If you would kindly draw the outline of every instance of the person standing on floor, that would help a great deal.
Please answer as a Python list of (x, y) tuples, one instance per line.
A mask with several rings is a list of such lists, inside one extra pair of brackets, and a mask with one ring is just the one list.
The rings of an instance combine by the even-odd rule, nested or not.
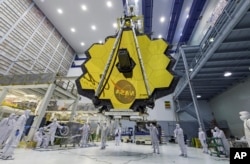
[(122, 130), (120, 124), (118, 124), (118, 126), (115, 131), (115, 145), (118, 146), (120, 145), (121, 137)]
[(105, 149), (106, 147), (106, 142), (108, 133), (108, 129), (107, 124), (105, 121), (101, 127), (100, 126), (101, 132), (101, 149)]
[[(47, 127), (46, 125), (45, 129), (49, 128), (48, 138), (47, 142), (51, 141), (49, 142), (51, 142), (51, 146), (52, 146), (54, 145), (55, 135), (57, 128), (61, 129), (64, 127), (62, 126), (58, 123), (58, 122), (56, 118), (54, 118), (52, 122), (53, 123), (50, 123)], [(48, 142), (46, 145), (48, 146)]]
[(98, 142), (100, 135), (100, 123), (98, 121), (97, 125), (95, 138), (96, 142)]
[(155, 125), (154, 126), (151, 122), (149, 127), (146, 123), (146, 127), (150, 132), (151, 140), (153, 147), (153, 153), (155, 153), (160, 154), (159, 149), (159, 140), (158, 136), (159, 134), (158, 130)]
[(43, 142), (44, 142), (43, 130), (42, 126), (41, 128), (39, 128), (37, 132), (34, 134), (33, 141), (36, 142), (36, 149), (40, 148), (41, 147)]
[(15, 118), (16, 117), (14, 113), (11, 113), (9, 116), (9, 117), (3, 119), (0, 123), (0, 148), (4, 145), (11, 133), (11, 132), (13, 129), (16, 121)]
[(14, 159), (13, 156), (15, 148), (17, 147), (20, 141), (24, 131), (26, 123), (29, 117), (31, 111), (29, 110), (25, 110), (23, 115), (22, 115), (19, 117), (14, 125), (14, 127), (11, 132), (10, 136), (8, 138), (0, 156), (3, 160), (7, 160)]
[(174, 134), (175, 136), (181, 151), (180, 157), (181, 156), (187, 157), (187, 150), (184, 140), (184, 136), (183, 131), (179, 124), (176, 124), (176, 129), (174, 130)]
[(240, 114), (240, 118), (243, 122), (244, 130), (245, 137), (248, 144), (248, 147), (250, 147), (250, 112), (246, 111), (242, 111), (238, 114)]
[(80, 143), (80, 147), (87, 147), (88, 145), (88, 140), (90, 129), (89, 125), (87, 124), (89, 123), (86, 123), (79, 129), (82, 130), (82, 137)]
[(208, 146), (206, 140), (206, 135), (204, 131), (201, 129), (203, 128), (199, 128), (198, 136), (203, 149), (203, 153), (208, 153)]

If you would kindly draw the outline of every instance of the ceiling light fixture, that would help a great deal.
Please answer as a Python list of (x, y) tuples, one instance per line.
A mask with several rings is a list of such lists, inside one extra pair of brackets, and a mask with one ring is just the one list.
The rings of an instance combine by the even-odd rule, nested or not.
[(92, 30), (96, 30), (96, 26), (94, 25), (92, 25), (91, 28)]
[(195, 97), (200, 98), (201, 98), (201, 95), (198, 95)]
[(71, 32), (75, 32), (76, 31), (75, 28), (71, 28)]
[(99, 42), (100, 44), (103, 43), (101, 40)]
[(189, 71), (192, 72), (193, 70), (193, 68), (190, 68)]
[(60, 14), (64, 13), (63, 12), (63, 10), (59, 8), (58, 10), (57, 8), (57, 12)]
[(214, 38), (213, 37), (209, 39), (209, 42), (214, 42)]
[(158, 35), (158, 38), (162, 38), (162, 35)]
[(112, 7), (112, 2), (111, 1), (107, 1), (106, 5), (109, 7)]
[(116, 28), (118, 27), (117, 23), (113, 23), (113, 27)]
[(186, 18), (188, 19), (189, 17), (189, 13)]
[(160, 20), (161, 24), (162, 23), (165, 21), (165, 17), (161, 17)]
[(228, 77), (232, 75), (232, 73), (230, 72), (225, 72), (224, 75), (226, 77)]
[(83, 42), (81, 42), (81, 46), (84, 46), (86, 44)]
[(85, 5), (83, 5), (81, 6), (82, 10), (86, 11), (87, 10), (87, 6)]

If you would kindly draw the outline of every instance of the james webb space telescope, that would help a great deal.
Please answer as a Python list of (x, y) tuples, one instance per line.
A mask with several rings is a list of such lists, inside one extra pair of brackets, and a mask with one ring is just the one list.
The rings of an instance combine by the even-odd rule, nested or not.
[(81, 95), (92, 99), (94, 105), (100, 109), (100, 112), (104, 113), (112, 118), (136, 117), (145, 113), (147, 108), (153, 109), (155, 100), (159, 98), (167, 95), (173, 92), (178, 78), (173, 73), (171, 69), (174, 61), (171, 57), (166, 55), (168, 44), (162, 39), (157, 39), (151, 40), (147, 35), (143, 33), (142, 17), (133, 16), (125, 16), (119, 19), (119, 30), (115, 36), (110, 36), (105, 39), (105, 43), (101, 44), (97, 43), (93, 44), (86, 52), (87, 59), (81, 66), (83, 73), (76, 81), (78, 92)]

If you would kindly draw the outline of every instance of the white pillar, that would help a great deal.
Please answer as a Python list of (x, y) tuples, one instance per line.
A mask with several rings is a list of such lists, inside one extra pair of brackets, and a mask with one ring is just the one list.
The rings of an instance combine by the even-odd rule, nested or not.
[(72, 122), (74, 117), (75, 117), (77, 109), (77, 106), (79, 102), (79, 96), (78, 94), (72, 106), (71, 107), (71, 115), (69, 121), (70, 122)]
[(47, 107), (52, 96), (55, 88), (55, 84), (50, 84), (46, 92), (44, 97), (41, 101), (40, 105), (37, 110), (37, 115), (36, 115), (32, 124), (32, 126), (29, 132), (27, 139), (30, 141), (32, 140), (32, 138), (36, 131), (39, 127), (43, 118), (45, 115)]
[(0, 93), (0, 105), (1, 105), (6, 96), (8, 92), (8, 89), (7, 88), (3, 88), (1, 92)]

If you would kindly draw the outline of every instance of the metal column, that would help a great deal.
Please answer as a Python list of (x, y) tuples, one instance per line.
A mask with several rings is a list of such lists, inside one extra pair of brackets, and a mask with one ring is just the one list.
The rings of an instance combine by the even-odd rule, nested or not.
[(72, 122), (74, 118), (77, 108), (77, 107), (79, 100), (79, 95), (77, 95), (77, 97), (74, 102), (71, 108), (71, 113), (70, 117), (69, 122)]
[(194, 105), (194, 106), (196, 113), (198, 121), (199, 127), (201, 127), (204, 131), (205, 129), (204, 123), (203, 121), (201, 117), (200, 118), (199, 109), (198, 102), (196, 96), (195, 90), (193, 88), (191, 81), (190, 82), (189, 70), (185, 54), (182, 48), (183, 47), (179, 47), (179, 51), (181, 54), (183, 59), (185, 70), (186, 76), (187, 76), (186, 78), (188, 79), (186, 79), (188, 83), (190, 90), (192, 98)]
[(3, 113), (5, 112), (2, 112), (1, 105), (6, 96), (8, 92), (8, 88), (6, 88), (4, 87), (0, 93), (0, 110), (1, 108), (0, 113), (0, 121), (3, 116)]
[(30, 130), (28, 135), (28, 139), (30, 142), (32, 138), (36, 131), (39, 127), (44, 116), (48, 105), (52, 95), (56, 86), (53, 82), (52, 84), (50, 84), (46, 92), (44, 97), (41, 101), (41, 103), (37, 110), (37, 115), (36, 115), (32, 124), (32, 128)]
[(4, 87), (0, 93), (0, 105), (1, 105), (6, 96), (8, 92), (8, 89)]

